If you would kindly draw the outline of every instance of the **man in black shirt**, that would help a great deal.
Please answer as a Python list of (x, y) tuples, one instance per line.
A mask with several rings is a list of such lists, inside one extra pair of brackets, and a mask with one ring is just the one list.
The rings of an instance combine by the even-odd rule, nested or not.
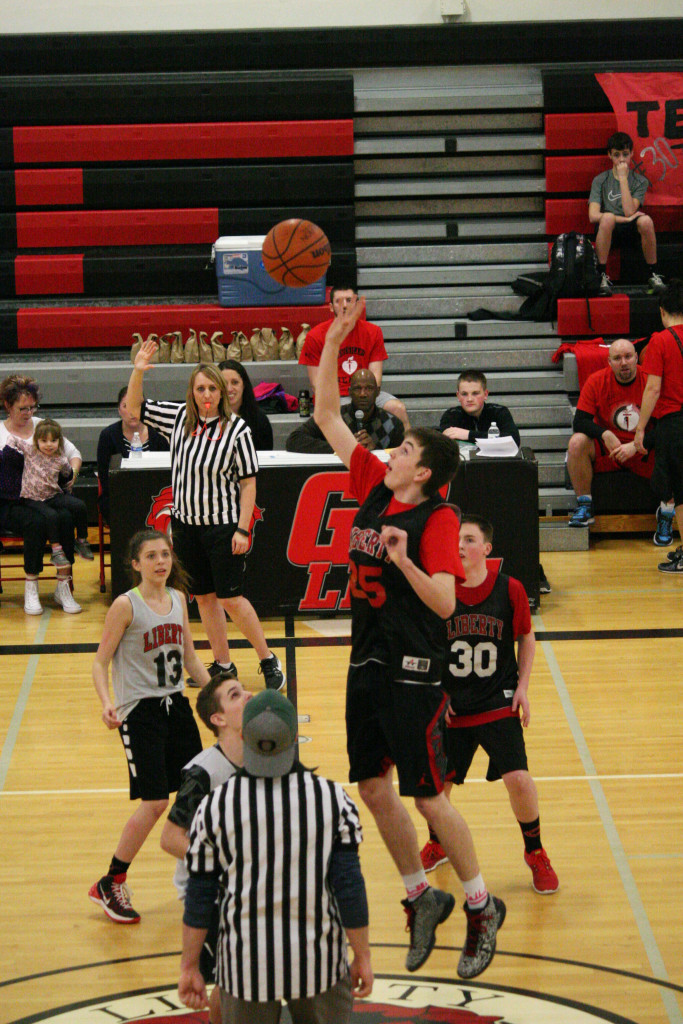
[[(403, 442), (404, 431), (403, 424), (397, 417), (376, 405), (376, 400), (380, 390), (372, 371), (368, 369), (359, 369), (351, 376), (349, 388), (350, 402), (341, 406), (341, 415), (359, 443), (368, 450), (396, 448)], [(291, 432), (286, 443), (286, 450), (292, 452), (319, 454), (331, 454), (333, 450), (312, 417)]]
[(493, 422), (497, 423), (501, 437), (511, 436), (517, 445), (520, 446), (520, 435), (509, 409), (502, 405), (487, 402), (488, 394), (486, 376), (480, 371), (466, 371), (458, 377), (457, 396), (460, 406), (447, 409), (441, 418), (439, 426), (440, 431), (453, 440), (476, 442), (477, 438), (487, 437), (490, 426)]

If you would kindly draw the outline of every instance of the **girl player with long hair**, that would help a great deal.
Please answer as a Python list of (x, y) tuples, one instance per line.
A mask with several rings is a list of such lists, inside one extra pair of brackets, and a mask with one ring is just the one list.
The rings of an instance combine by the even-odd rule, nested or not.
[[(114, 600), (105, 618), (103, 633), (92, 668), (94, 686), (102, 705), (102, 719), (108, 730), (119, 729), (128, 764), (131, 800), (141, 801), (125, 825), (106, 874), (93, 884), (88, 894), (115, 923), (128, 924), (138, 923), (141, 917), (132, 907), (126, 881), (128, 869), (155, 824), (167, 809), (169, 793), (178, 789), (182, 767), (202, 750), (202, 743), (189, 701), (184, 695), (184, 666), (204, 686), (211, 677), (195, 651), (189, 626), (186, 596), (187, 579), (166, 534), (148, 528), (133, 535), (128, 550), (129, 568), (134, 587)], [(112, 663), (113, 702), (109, 690), (109, 667)]]

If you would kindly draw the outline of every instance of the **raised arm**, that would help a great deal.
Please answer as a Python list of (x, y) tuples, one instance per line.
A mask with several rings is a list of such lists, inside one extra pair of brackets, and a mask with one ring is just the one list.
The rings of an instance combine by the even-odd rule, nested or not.
[(141, 346), (136, 356), (126, 395), (126, 403), (130, 414), (139, 418), (143, 401), (143, 375), (151, 364), (151, 360), (158, 348), (157, 343), (148, 339)]
[(337, 314), (326, 335), (325, 342), (318, 369), (314, 418), (330, 445), (345, 465), (349, 467), (352, 454), (357, 442), (353, 434), (341, 417), (338, 381), (338, 358), (341, 345), (361, 317), (365, 308), (365, 300), (359, 297), (353, 307)]

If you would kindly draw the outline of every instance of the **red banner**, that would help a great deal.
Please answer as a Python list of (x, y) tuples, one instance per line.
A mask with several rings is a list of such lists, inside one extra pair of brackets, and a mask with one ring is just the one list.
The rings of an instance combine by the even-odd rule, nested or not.
[(618, 129), (629, 134), (634, 140), (633, 169), (648, 178), (650, 182), (644, 205), (649, 206), (683, 204), (683, 74), (670, 72), (652, 73), (597, 73), (596, 79), (608, 98), (617, 118)]

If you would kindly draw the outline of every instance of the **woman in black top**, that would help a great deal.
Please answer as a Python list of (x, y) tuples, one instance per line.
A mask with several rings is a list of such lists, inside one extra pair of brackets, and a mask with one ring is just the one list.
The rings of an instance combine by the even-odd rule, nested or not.
[(168, 442), (153, 427), (148, 427), (129, 411), (126, 400), (127, 385), (120, 389), (117, 400), (118, 411), (120, 419), (102, 430), (99, 437), (97, 451), (97, 469), (100, 486), (100, 494), (98, 498), (99, 507), (105, 522), (109, 524), (109, 469), (111, 457), (118, 454), (125, 458), (129, 456), (134, 433), (139, 433), (143, 451), (169, 451)]
[(231, 411), (242, 418), (250, 429), (256, 450), (273, 450), (273, 434), (270, 422), (266, 414), (259, 407), (255, 397), (252, 383), (243, 365), (238, 360), (228, 359), (219, 363), (218, 367), (226, 383)]

